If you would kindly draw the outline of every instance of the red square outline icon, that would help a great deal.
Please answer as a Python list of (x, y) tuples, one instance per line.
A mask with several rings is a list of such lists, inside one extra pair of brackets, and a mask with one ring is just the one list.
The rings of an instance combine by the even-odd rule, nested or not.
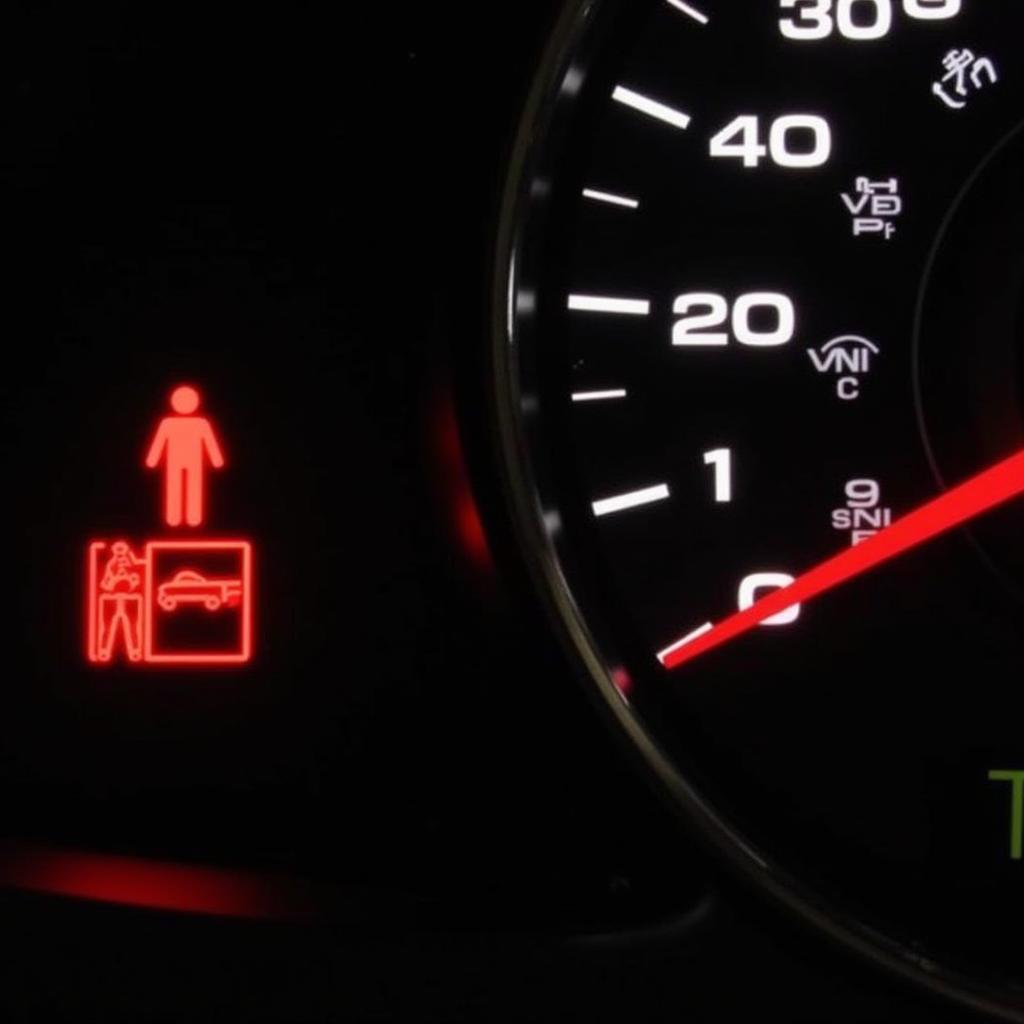
[[(145, 575), (145, 623), (144, 636), (145, 644), (144, 661), (151, 664), (240, 664), (248, 662), (252, 655), (252, 544), (247, 541), (190, 541), (148, 541), (145, 546), (145, 559), (149, 569)], [(209, 652), (193, 651), (186, 653), (171, 653), (155, 650), (153, 622), (154, 607), (153, 578), (154, 554), (161, 551), (183, 551), (213, 551), (224, 552), (237, 551), (241, 557), (241, 593), (239, 643), (237, 650), (232, 652), (214, 651)]]

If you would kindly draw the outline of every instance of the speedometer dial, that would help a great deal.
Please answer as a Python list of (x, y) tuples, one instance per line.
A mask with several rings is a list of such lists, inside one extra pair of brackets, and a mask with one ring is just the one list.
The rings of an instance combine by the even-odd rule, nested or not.
[(714, 0), (574, 3), (539, 84), (510, 186), (498, 287), (497, 386), (508, 473), (522, 536), (554, 614), (618, 721), (694, 820), (737, 863), (818, 925), (908, 973), (1004, 1012), (1020, 1012), (1024, 970), (1014, 938), (1024, 907), (1024, 499), (1024, 381), (1020, 364), (1024, 155), (1024, 99), (1017, 51), (1024, 15), (1010, 0), (785, 0), (752, 5)]

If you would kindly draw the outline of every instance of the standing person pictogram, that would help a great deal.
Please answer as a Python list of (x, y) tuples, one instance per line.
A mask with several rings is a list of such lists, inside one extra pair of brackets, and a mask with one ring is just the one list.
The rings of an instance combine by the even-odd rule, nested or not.
[(205, 416), (195, 415), (202, 402), (198, 389), (187, 385), (177, 387), (169, 398), (174, 415), (167, 416), (162, 420), (152, 441), (145, 460), (146, 467), (152, 469), (164, 462), (165, 523), (176, 528), (184, 523), (193, 527), (202, 525), (205, 518), (205, 476), (207, 464), (217, 469), (223, 468), (225, 460), (211, 423)]

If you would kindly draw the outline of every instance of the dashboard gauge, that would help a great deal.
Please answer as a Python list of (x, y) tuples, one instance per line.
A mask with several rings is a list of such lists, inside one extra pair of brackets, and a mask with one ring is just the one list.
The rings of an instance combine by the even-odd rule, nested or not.
[(743, 870), (819, 927), (902, 972), (977, 1004), (1021, 1017), (1024, 971), (1015, 939), (1024, 908), (1024, 688), (1024, 503), (1021, 337), (1024, 97), (1015, 41), (1024, 33), (1024, 11), (1004, 0), (782, 0), (751, 5), (716, 0), (572, 3), (527, 113), (508, 190), (496, 293), (496, 392), (510, 496), (536, 579), (576, 656), (624, 732), (699, 828)]

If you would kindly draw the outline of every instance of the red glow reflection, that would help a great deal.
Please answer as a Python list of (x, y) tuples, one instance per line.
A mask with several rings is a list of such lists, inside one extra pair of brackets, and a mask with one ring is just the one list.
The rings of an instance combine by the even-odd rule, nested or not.
[(614, 685), (619, 692), (624, 698), (628, 698), (633, 688), (633, 681), (629, 673), (625, 668), (620, 666), (612, 669), (610, 674)]
[(444, 390), (435, 402), (434, 425), (435, 446), (445, 504), (449, 511), (450, 521), (460, 549), (475, 568), (489, 572), (494, 571), (494, 564), (486, 534), (469, 478), (452, 396)]
[(302, 919), (313, 915), (313, 903), (300, 885), (291, 881), (242, 872), (119, 856), (59, 851), (40, 846), (0, 845), (0, 884), (29, 891), (151, 909), (244, 918)]

